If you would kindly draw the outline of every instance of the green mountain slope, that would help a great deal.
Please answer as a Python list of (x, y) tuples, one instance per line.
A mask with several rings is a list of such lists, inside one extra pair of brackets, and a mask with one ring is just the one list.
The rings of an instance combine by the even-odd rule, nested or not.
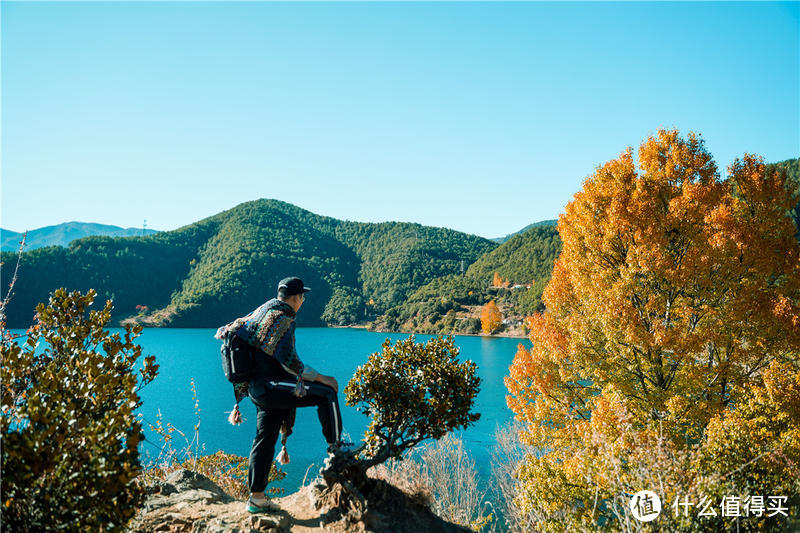
[[(476, 333), (480, 331), (479, 314), (480, 307), (495, 299), (508, 319), (515, 323), (534, 311), (542, 309), (541, 298), (542, 292), (551, 275), (554, 262), (560, 252), (561, 243), (556, 228), (551, 225), (540, 225), (516, 235), (472, 264), (463, 275), (452, 275), (435, 279), (413, 292), (404, 303), (390, 309), (373, 323), (374, 329), (428, 333)], [(495, 272), (499, 274), (507, 284), (499, 287), (492, 286)]]
[[(20, 260), (19, 276), (7, 312), (8, 327), (26, 327), (32, 323), (35, 304), (47, 300), (49, 292), (58, 287), (84, 291), (93, 288), (98, 291), (98, 300), (113, 299), (117, 314), (134, 313), (136, 305), (145, 305), (152, 309), (168, 306), (172, 293), (180, 288), (183, 279), (189, 271), (192, 261), (196, 261), (200, 246), (215, 232), (218, 222), (209, 220), (171, 232), (163, 232), (144, 237), (115, 238), (94, 236), (72, 241), (69, 247), (52, 246), (24, 252)], [(3, 252), (1, 276), (3, 280), (2, 293), (4, 298), (16, 263), (17, 253)]]
[(353, 249), (363, 261), (360, 275), (365, 296), (374, 301), (371, 311), (380, 312), (401, 302), (414, 290), (437, 277), (461, 272), (462, 262), (464, 269), (485, 253), (495, 248), (495, 244), (485, 239), (442, 228), (427, 227), (410, 223), (394, 223), (372, 224), (345, 222), (336, 230), (337, 237)]
[[(48, 246), (68, 246), (71, 241), (93, 235), (118, 237), (137, 236), (155, 234), (156, 230), (137, 228), (126, 228), (110, 225), (74, 221), (27, 231), (25, 250), (31, 250)], [(0, 229), (2, 243), (0, 247), (1, 251), (17, 251), (23, 234), (5, 229)]]
[(197, 259), (170, 300), (170, 308), (166, 310), (166, 323), (175, 326), (214, 326), (246, 313), (275, 295), (277, 281), (288, 275), (298, 275), (313, 290), (299, 318), (301, 324), (319, 324), (326, 305), (336, 288), (355, 290), (358, 286), (359, 259), (351, 250), (330, 235), (318, 229), (304, 217), (298, 217), (288, 204), (266, 201), (245, 203), (219, 215), (220, 222), (217, 229), (199, 250)]
[(533, 223), (526, 226), (520, 230), (516, 232), (507, 235), (503, 237), (489, 239), (500, 244), (504, 243), (510, 239), (515, 236), (526, 232), (530, 229), (535, 227), (546, 226), (550, 226), (554, 227), (558, 224), (556, 219), (550, 219)]
[(547, 225), (535, 226), (523, 233), (514, 236), (496, 249), (478, 259), (467, 271), (467, 275), (491, 282), (495, 271), (505, 280), (519, 284), (530, 283), (549, 278), (551, 274), (554, 261), (560, 251), (561, 246), (556, 225)]
[[(299, 317), (299, 325), (349, 324), (399, 303), (413, 290), (437, 277), (457, 271), (463, 261), (467, 265), (497, 246), (489, 240), (451, 230), (403, 223), (370, 224), (345, 221), (319, 216), (287, 203), (268, 199), (245, 203), (186, 227), (145, 237), (118, 238), (90, 237), (71, 242), (69, 248), (49, 247), (23, 253), (19, 278), (8, 312), (9, 327), (25, 327), (31, 323), (35, 303), (46, 300), (49, 291), (60, 286), (84, 290), (95, 287), (101, 298), (114, 298), (116, 318), (136, 316), (147, 323), (180, 327), (214, 327), (245, 313), (275, 294), (276, 282), (287, 275), (299, 275), (313, 290)], [(3, 253), (2, 279), (9, 280), (16, 258), (14, 253)]]

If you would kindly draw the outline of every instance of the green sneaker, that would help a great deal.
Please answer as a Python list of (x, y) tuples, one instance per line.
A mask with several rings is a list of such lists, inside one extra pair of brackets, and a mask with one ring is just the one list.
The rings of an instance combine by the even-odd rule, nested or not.
[(250, 513), (266, 513), (275, 512), (279, 510), (278, 506), (271, 502), (269, 498), (263, 497), (264, 498), (255, 497), (251, 495), (247, 503), (247, 511)]

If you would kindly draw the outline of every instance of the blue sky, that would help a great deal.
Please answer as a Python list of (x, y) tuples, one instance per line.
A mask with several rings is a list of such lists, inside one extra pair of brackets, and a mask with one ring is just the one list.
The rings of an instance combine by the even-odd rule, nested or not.
[(556, 217), (594, 168), (663, 126), (700, 132), (721, 168), (746, 151), (774, 161), (800, 156), (800, 4), (748, 3), (213, 3), (209, 2), (73, 3), (3, 3), (2, 9), (2, 227), (18, 231), (73, 220), (121, 225), (173, 229), (255, 198), (279, 198), (320, 214), (358, 221), (402, 220), (447, 227), (488, 237), (505, 235), (535, 221)]

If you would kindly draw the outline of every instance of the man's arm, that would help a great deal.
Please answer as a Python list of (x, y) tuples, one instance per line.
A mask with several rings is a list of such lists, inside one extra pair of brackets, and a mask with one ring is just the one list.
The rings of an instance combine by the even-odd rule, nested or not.
[(331, 387), (338, 393), (338, 382), (334, 377), (320, 373), (308, 365), (304, 365), (297, 354), (295, 346), (295, 325), (293, 321), (290, 326), (278, 344), (275, 351), (275, 357), (286, 371), (295, 376), (301, 374), (303, 379), (309, 381), (315, 381)]
[[(302, 374), (302, 378), (307, 381), (315, 381), (333, 388), (335, 392), (338, 392), (338, 381), (332, 376), (326, 375), (319, 372), (307, 365), (304, 365)], [(289, 367), (280, 363), (285, 370), (293, 375), (297, 375), (297, 372), (294, 371)]]
[(318, 377), (315, 381), (321, 383), (330, 387), (336, 392), (338, 392), (338, 383), (336, 379), (332, 376), (321, 374), (318, 373)]
[[(332, 376), (326, 375), (319, 372), (308, 365), (304, 365), (302, 374), (302, 378), (307, 381), (314, 381), (328, 386), (334, 389), (334, 391), (338, 392), (338, 381)], [(293, 375), (298, 375), (292, 369), (282, 364), (283, 368)]]

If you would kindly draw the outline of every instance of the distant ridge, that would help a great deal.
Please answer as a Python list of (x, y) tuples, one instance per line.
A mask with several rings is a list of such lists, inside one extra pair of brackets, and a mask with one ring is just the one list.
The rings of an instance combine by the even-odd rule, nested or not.
[(507, 235), (503, 237), (491, 238), (490, 240), (500, 244), (504, 243), (513, 237), (524, 233), (533, 228), (538, 227), (555, 227), (557, 224), (557, 220), (553, 219), (549, 219), (533, 223), (528, 225), (516, 232)]
[[(23, 252), (17, 284), (6, 316), (9, 327), (27, 327), (31, 322), (37, 302), (46, 302), (50, 291), (63, 286), (71, 290), (95, 288), (100, 302), (113, 299), (115, 320), (130, 319), (157, 326), (188, 327), (216, 327), (246, 313), (275, 295), (278, 279), (297, 274), (312, 290), (298, 319), (298, 326), (343, 325), (361, 322), (403, 302), (408, 294), (435, 278), (461, 271), (498, 245), (486, 239), (452, 230), (409, 223), (359, 223), (321, 216), (285, 202), (265, 199), (247, 202), (184, 227), (147, 236), (120, 237), (90, 236), (71, 241), (68, 247), (52, 246)], [(2, 252), (2, 279), (9, 279), (16, 263), (13, 252)], [(8, 287), (0, 286), (0, 297)]]
[[(31, 250), (49, 246), (68, 246), (71, 241), (88, 236), (97, 236), (124, 237), (149, 235), (157, 232), (157, 230), (137, 228), (123, 228), (118, 226), (76, 221), (72, 221), (27, 231), (25, 250)], [(2, 240), (0, 251), (17, 251), (23, 233), (0, 228)]]

